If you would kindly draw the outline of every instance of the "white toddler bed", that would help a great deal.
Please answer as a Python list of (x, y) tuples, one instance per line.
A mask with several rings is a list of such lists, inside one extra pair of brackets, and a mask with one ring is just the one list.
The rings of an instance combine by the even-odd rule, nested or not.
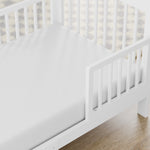
[[(1, 39), (0, 56), (0, 116), (1, 120), (0, 125), (0, 150), (54, 150), (60, 148), (111, 118), (132, 105), (138, 103), (138, 113), (144, 117), (148, 117), (148, 96), (149, 80), (148, 76), (149, 54), (150, 39), (147, 38), (148, 30), (148, 19), (146, 19), (145, 26), (145, 31), (144, 38), (136, 42), (137, 30), (135, 27), (134, 42), (131, 46), (126, 47), (126, 38), (127, 4), (124, 4), (124, 12), (123, 41), (122, 50), (115, 53), (116, 29), (115, 23), (117, 20), (117, 10), (114, 14), (114, 28), (112, 44), (112, 50), (106, 46), (106, 27), (104, 26), (103, 41), (103, 45), (97, 44), (98, 40), (98, 34), (97, 30), (98, 26), (97, 20), (98, 14), (98, 7), (95, 13), (94, 40), (88, 39), (89, 28), (88, 24), (89, 16), (89, 11), (85, 12), (86, 25), (85, 30), (86, 36), (81, 36), (80, 25), (80, 2), (78, 6), (77, 32), (71, 31), (72, 15), (70, 15), (69, 26), (65, 26), (64, 19), (64, 1), (56, 0), (51, 0), (51, 25), (47, 26), (45, 21), (46, 5), (44, 0), (26, 0), (22, 2), (0, 10), (0, 16), (4, 17), (4, 22), (6, 30), (6, 42)], [(15, 24), (15, 34), (16, 40), (11, 41), (10, 36), (9, 14), (14, 12)], [(34, 33), (29, 33), (28, 10), (28, 6), (33, 6), (33, 17)], [(21, 37), (20, 32), (18, 12), (23, 8), (25, 35)], [(41, 3), (42, 13), (42, 28), (38, 29), (37, 5)], [(104, 0), (104, 10), (104, 25), (107, 24), (107, 0)], [(135, 7), (135, 26), (136, 27), (138, 23), (137, 18), (138, 11)], [(71, 8), (73, 8), (73, 2), (69, 0), (69, 14), (72, 13)], [(115, 0), (115, 8), (117, 8), (119, 1)], [(95, 0), (95, 6), (99, 6), (97, 0)], [(89, 0), (86, 4), (88, 11), (89, 4)]]

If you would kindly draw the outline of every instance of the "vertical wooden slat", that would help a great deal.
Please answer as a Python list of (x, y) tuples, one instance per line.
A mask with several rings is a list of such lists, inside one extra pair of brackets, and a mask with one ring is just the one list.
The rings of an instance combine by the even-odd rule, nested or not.
[(73, 10), (72, 4), (72, 0), (69, 0), (69, 28), (72, 28), (72, 8)]
[(126, 87), (126, 91), (128, 92), (131, 86), (131, 58), (132, 60), (131, 55), (129, 52), (128, 57), (128, 58), (127, 62), (128, 60), (127, 65), (127, 74)]
[(117, 70), (117, 97), (119, 98), (121, 94), (121, 87), (122, 83), (121, 85), (122, 77), (122, 59), (120, 58), (117, 62), (118, 69)]
[(33, 8), (34, 20), (34, 30), (36, 31), (38, 27), (37, 22), (37, 3), (35, 3), (33, 4)]
[(118, 4), (118, 0), (115, 0), (115, 2), (114, 6), (115, 4), (114, 9), (114, 15), (113, 28), (113, 34), (112, 47), (112, 49), (113, 53), (116, 49), (116, 39), (117, 25), (117, 16)]
[(19, 22), (18, 9), (15, 13), (15, 29), (16, 35), (16, 39), (18, 39), (20, 35), (19, 32)]
[(111, 63), (110, 65), (109, 63), (108, 70), (109, 70), (108, 73), (109, 71), (108, 78), (108, 102), (110, 102), (112, 98), (112, 83), (113, 69), (113, 63)]
[(80, 0), (78, 0), (78, 5), (77, 3), (78, 11), (77, 17), (78, 23), (78, 28), (77, 26), (78, 30), (78, 33), (80, 33), (80, 8), (81, 10), (80, 4)]
[(2, 44), (2, 36), (1, 35), (2, 35), (0, 30), (0, 45)]
[(140, 66), (141, 54), (141, 50), (137, 50), (137, 56), (136, 63), (136, 67), (135, 80), (135, 86), (137, 86), (139, 84), (140, 78), (139, 79), (140, 75), (139, 72), (140, 74)]
[(54, 4), (54, 1), (52, 0), (50, 0), (50, 12), (51, 20), (51, 24), (53, 24), (54, 20), (54, 6), (53, 8)]
[[(150, 82), (149, 78), (150, 80), (150, 74), (149, 76), (150, 72), (149, 68), (150, 62), (150, 58), (149, 60), (150, 56), (150, 44), (149, 44), (143, 48), (143, 53), (142, 54), (144, 58), (143, 57), (142, 68), (143, 68), (142, 75), (142, 83), (143, 83), (147, 84), (147, 82), (149, 86), (149, 80)], [(150, 24), (149, 18), (148, 16), (147, 20), (148, 19), (146, 22), (145, 27), (146, 31), (150, 31), (149, 26), (150, 25), (149, 22)], [(145, 37), (147, 37), (148, 33), (150, 33), (150, 32), (147, 33), (145, 33)], [(149, 17), (149, 14), (148, 15)]]
[[(133, 38), (133, 42), (134, 44), (137, 40), (137, 36), (138, 24), (138, 11), (135, 7), (134, 23), (134, 31)], [(135, 51), (134, 53), (133, 51), (132, 56), (133, 64), (135, 61)]]
[(89, 0), (86, 0), (86, 37), (88, 37), (89, 27)]
[(107, 25), (108, 11), (108, 0), (104, 0), (104, 10), (103, 23), (103, 45), (106, 46), (107, 30)]
[(28, 34), (29, 31), (28, 26), (28, 10), (25, 6), (24, 11), (24, 16), (25, 28), (25, 34)]
[(98, 0), (95, 0), (95, 40), (94, 38), (95, 42), (97, 42), (97, 38), (98, 26)]
[(122, 44), (122, 48), (125, 48), (126, 46), (126, 40), (127, 36), (126, 38), (127, 26), (127, 16), (128, 10), (128, 6), (129, 5), (125, 4), (124, 9), (124, 17), (123, 30), (123, 37)]
[(98, 71), (98, 108), (101, 108), (103, 99), (103, 67), (102, 69)]
[(10, 36), (9, 23), (8, 14), (5, 14), (5, 18), (6, 32), (6, 41), (9, 42), (10, 40)]
[(137, 41), (137, 37), (138, 23), (138, 11), (139, 10), (135, 9), (135, 13), (134, 22), (134, 29), (133, 42), (135, 43)]
[[(63, 24), (64, 22), (64, 10), (63, 6), (64, 8), (64, 4), (63, 0), (50, 0), (50, 8), (51, 20), (51, 24), (56, 23), (56, 22), (60, 24)], [(71, 6), (68, 6), (68, 10), (69, 8)], [(70, 11), (68, 14), (70, 15)], [(69, 0), (67, 1), (70, 2)]]
[(2, 38), (1, 29), (0, 32), (0, 46), (2, 43)]
[(43, 27), (47, 26), (46, 25), (46, 15), (45, 12), (46, 14), (45, 8), (46, 10), (45, 5), (46, 5), (45, 0), (42, 0), (42, 17)]
[(89, 119), (91, 112), (93, 109), (93, 85), (94, 73), (88, 69), (87, 68), (86, 79), (86, 119)]
[(60, 1), (61, 5), (61, 24), (64, 25), (64, 0), (62, 0)]
[[(50, 0), (50, 8), (51, 20), (51, 24), (56, 23), (56, 22), (60, 24), (63, 24), (64, 18), (64, 11), (63, 4), (63, 0)], [(69, 13), (71, 12), (67, 13), (70, 15)], [(69, 0), (67, 1), (70, 2)], [(68, 7), (70, 7), (69, 5)]]
[[(137, 86), (139, 78), (138, 72), (139, 68), (138, 69), (139, 65), (138, 67), (139, 63), (139, 49), (136, 54), (136, 52), (133, 52), (132, 55), (133, 59), (132, 57), (133, 60), (132, 63), (135, 63), (136, 67), (135, 68), (136, 72), (135, 73), (135, 86)], [(135, 7), (135, 13), (134, 17), (135, 15), (134, 20), (134, 31), (133, 38), (133, 42), (134, 44), (137, 40), (137, 36), (138, 26), (138, 11)]]

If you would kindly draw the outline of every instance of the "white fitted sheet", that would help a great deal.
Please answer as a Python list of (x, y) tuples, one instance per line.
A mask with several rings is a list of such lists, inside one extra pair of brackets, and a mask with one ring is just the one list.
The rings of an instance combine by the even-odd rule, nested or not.
[(2, 47), (0, 51), (0, 110), (0, 149), (5, 150), (27, 150), (67, 129), (68, 128), (84, 119), (84, 107), (85, 85), (85, 69), (87, 65), (110, 54), (110, 52), (105, 51), (102, 47), (98, 47), (89, 41), (81, 38), (76, 34), (72, 33), (67, 30), (56, 25), (52, 25), (51, 27), (38, 32)]

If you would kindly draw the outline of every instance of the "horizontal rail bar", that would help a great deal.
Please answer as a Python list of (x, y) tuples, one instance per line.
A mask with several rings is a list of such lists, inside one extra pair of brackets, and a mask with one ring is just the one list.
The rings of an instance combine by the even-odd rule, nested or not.
[(120, 51), (111, 55), (112, 56), (108, 56), (108, 57), (96, 62), (96, 63), (93, 64), (88, 66), (87, 69), (89, 69), (89, 70), (94, 72), (95, 70), (99, 69), (104, 66), (107, 65), (113, 61), (118, 59), (128, 54), (129, 53), (130, 53), (143, 47), (149, 44), (150, 42), (150, 38), (145, 38), (147, 39), (144, 39), (138, 42), (133, 45), (123, 49), (123, 50)]
[(117, 97), (119, 98), (121, 94), (121, 87), (122, 73), (122, 59), (119, 59), (117, 62), (117, 68), (118, 66), (117, 73)]

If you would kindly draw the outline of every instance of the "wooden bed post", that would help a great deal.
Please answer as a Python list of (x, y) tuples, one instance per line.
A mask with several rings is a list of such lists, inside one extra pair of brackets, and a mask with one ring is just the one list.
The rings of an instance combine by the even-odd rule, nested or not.
[(64, 16), (63, 18), (64, 14), (64, 1), (62, 0), (51, 0), (51, 22), (52, 24), (56, 23), (63, 24), (64, 20)]
[[(150, 104), (149, 106), (150, 102), (150, 42), (149, 44), (145, 49), (145, 51), (143, 55), (144, 55), (144, 60), (147, 61), (143, 64), (146, 65), (143, 67), (145, 67), (144, 71), (145, 69), (144, 73), (144, 77), (143, 77), (146, 81), (147, 87), (146, 85), (147, 94), (145, 98), (138, 103), (138, 114), (144, 117), (145, 118), (147, 118), (149, 114)], [(145, 18), (145, 26), (144, 31), (145, 29), (144, 33), (144, 37), (150, 37), (150, 13), (149, 9), (146, 13)]]
[(147, 97), (138, 103), (138, 114), (145, 118), (147, 118), (149, 114), (149, 98), (147, 95)]

